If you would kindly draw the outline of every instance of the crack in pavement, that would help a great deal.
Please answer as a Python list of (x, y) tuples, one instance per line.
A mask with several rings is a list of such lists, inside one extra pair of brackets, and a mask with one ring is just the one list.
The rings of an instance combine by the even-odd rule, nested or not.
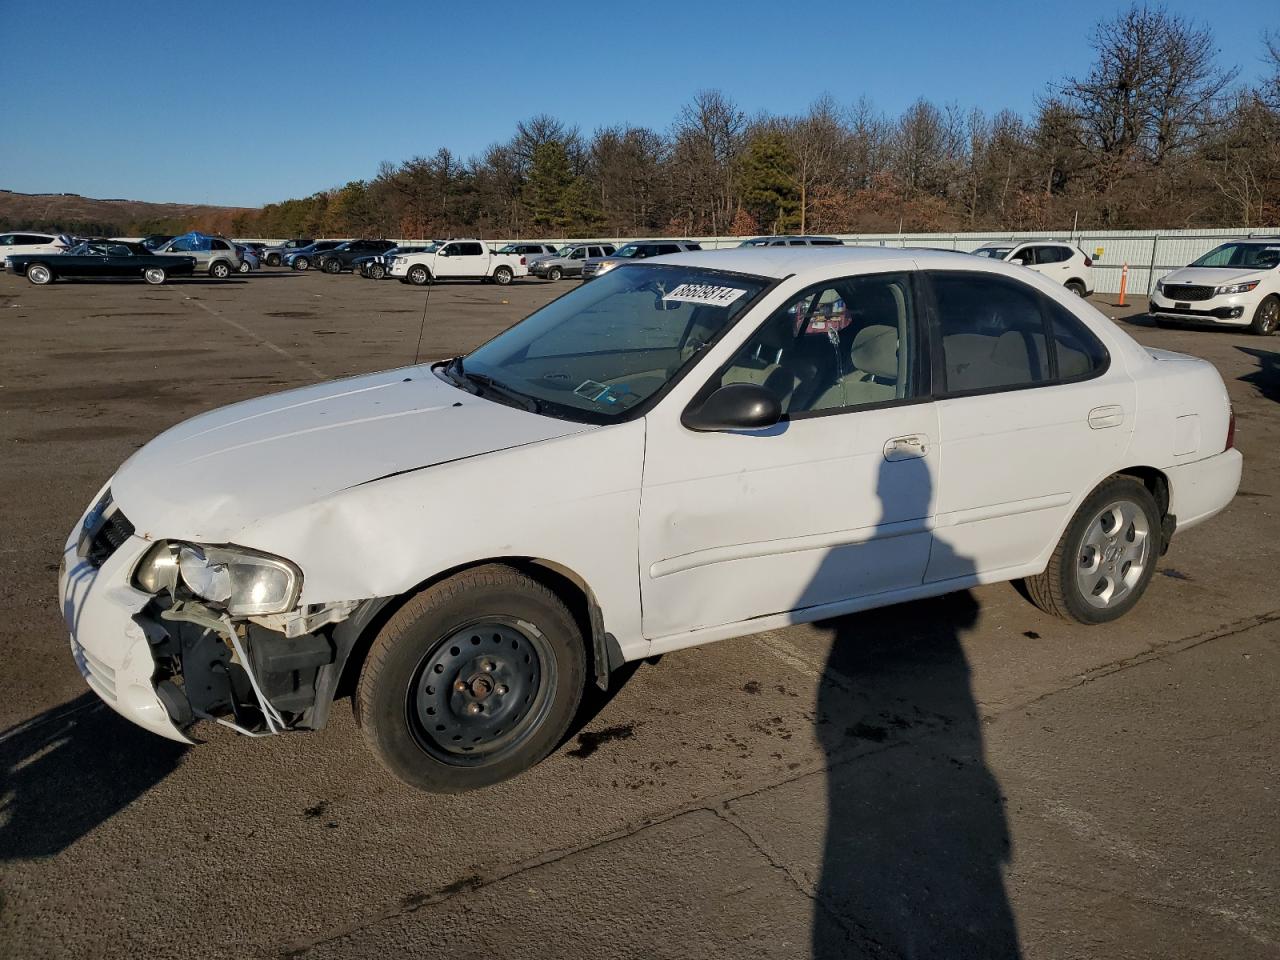
[(239, 331), (303, 369), (312, 379), (321, 380), (330, 379), (330, 375), (324, 371), (311, 361), (305, 361), (295, 356), (272, 341), (262, 336), (243, 324), (214, 310), (202, 301), (194, 298), (187, 298), (185, 302), (192, 304), (224, 323)]

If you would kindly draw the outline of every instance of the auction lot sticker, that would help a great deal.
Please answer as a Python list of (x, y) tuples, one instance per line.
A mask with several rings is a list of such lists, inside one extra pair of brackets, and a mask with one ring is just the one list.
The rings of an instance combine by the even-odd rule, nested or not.
[(664, 296), (663, 301), (686, 302), (721, 307), (727, 307), (742, 296), (746, 290), (729, 286), (721, 286), (705, 284), (682, 283)]

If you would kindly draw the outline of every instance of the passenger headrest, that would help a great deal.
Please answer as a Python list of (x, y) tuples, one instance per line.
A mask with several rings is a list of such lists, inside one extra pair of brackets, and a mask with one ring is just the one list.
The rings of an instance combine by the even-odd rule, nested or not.
[(896, 380), (898, 375), (898, 335), (895, 327), (884, 325), (870, 325), (860, 330), (854, 338), (850, 356), (855, 367), (876, 377), (892, 380)]

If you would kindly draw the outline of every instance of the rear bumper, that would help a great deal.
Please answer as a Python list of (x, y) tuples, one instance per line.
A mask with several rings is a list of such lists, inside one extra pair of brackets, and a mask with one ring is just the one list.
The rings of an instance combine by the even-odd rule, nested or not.
[(1183, 464), (1167, 469), (1171, 494), (1169, 512), (1177, 517), (1177, 530), (1181, 531), (1207, 520), (1223, 510), (1235, 496), (1240, 484), (1243, 458), (1239, 450), (1231, 449), (1219, 454), (1190, 463)]

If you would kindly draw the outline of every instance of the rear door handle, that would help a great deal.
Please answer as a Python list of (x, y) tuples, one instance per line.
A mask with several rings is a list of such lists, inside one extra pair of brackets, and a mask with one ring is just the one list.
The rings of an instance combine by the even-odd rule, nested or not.
[(1089, 426), (1093, 429), (1103, 429), (1121, 425), (1124, 420), (1124, 412), (1122, 407), (1118, 405), (1107, 405), (1093, 408), (1088, 415)]
[(929, 441), (927, 435), (917, 434), (893, 438), (885, 442), (883, 450), (885, 461), (893, 461), (926, 457), (929, 449)]

